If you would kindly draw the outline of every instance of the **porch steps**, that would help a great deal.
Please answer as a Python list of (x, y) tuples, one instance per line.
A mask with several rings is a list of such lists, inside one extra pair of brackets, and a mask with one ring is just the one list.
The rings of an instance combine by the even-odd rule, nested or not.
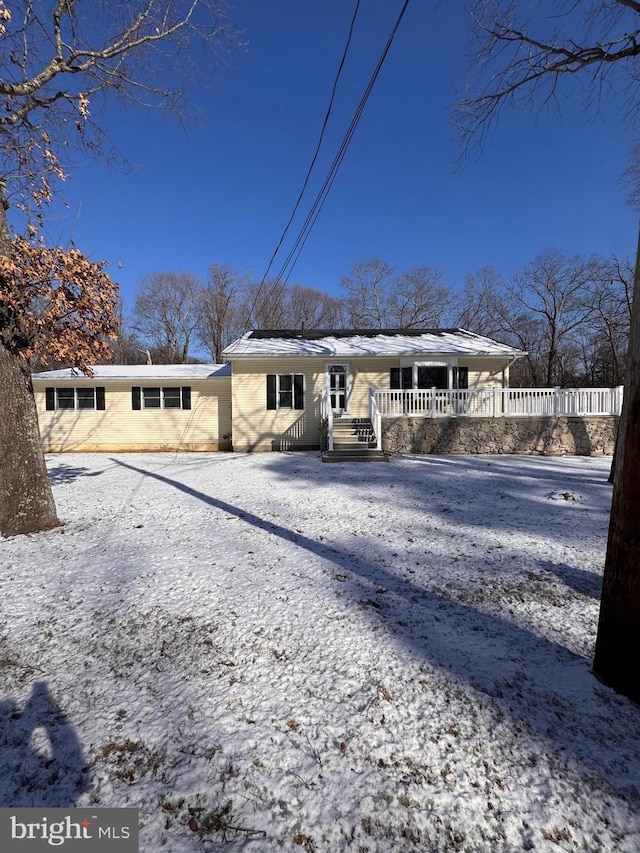
[(341, 462), (352, 461), (359, 462), (388, 461), (387, 455), (376, 449), (376, 439), (371, 422), (368, 418), (336, 418), (333, 423), (333, 441), (334, 449), (330, 451), (324, 451), (322, 455), (323, 462)]

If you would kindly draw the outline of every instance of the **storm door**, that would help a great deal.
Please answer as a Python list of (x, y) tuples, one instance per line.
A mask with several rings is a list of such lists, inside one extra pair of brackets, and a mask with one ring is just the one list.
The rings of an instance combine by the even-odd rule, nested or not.
[(344, 414), (347, 410), (348, 376), (348, 369), (347, 365), (341, 364), (332, 364), (327, 367), (329, 389), (329, 393), (331, 409), (334, 415), (339, 415)]

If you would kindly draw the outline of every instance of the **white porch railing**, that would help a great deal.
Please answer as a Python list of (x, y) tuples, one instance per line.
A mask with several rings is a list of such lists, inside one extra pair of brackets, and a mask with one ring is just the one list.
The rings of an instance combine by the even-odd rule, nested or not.
[(374, 389), (369, 389), (369, 418), (375, 434), (376, 442), (376, 449), (381, 450), (382, 446), (381, 413), (376, 398)]
[(327, 448), (329, 451), (333, 450), (333, 414), (330, 402), (330, 396), (329, 392), (326, 388), (321, 392), (320, 405), (321, 418), (327, 421)]
[(615, 388), (499, 388), (452, 390), (431, 389), (383, 390), (370, 389), (370, 408), (374, 399), (381, 416), (460, 417), (566, 416), (619, 415), (622, 407), (623, 385)]

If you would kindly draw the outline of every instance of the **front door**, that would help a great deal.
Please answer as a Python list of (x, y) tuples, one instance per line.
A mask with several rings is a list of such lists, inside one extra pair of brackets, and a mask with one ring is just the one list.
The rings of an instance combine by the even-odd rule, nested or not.
[(348, 369), (347, 365), (341, 364), (332, 364), (327, 367), (328, 377), (329, 393), (331, 409), (334, 415), (341, 415), (347, 411), (348, 373)]

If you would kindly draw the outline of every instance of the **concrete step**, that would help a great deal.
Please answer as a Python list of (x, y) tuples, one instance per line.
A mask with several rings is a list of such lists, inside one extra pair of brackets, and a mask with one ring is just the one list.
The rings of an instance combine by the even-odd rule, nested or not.
[(376, 440), (370, 420), (366, 418), (345, 418), (336, 418), (333, 423), (333, 439), (334, 453), (339, 454), (339, 457), (326, 459), (325, 461), (341, 461), (345, 459), (345, 454), (357, 455), (360, 462), (359, 455), (363, 453), (368, 454), (375, 451), (376, 445)]
[(334, 432), (334, 447), (337, 446), (343, 447), (347, 446), (356, 448), (360, 447), (375, 446), (375, 437), (372, 435), (364, 435), (360, 436), (356, 435), (336, 435)]
[(332, 462), (388, 462), (388, 455), (381, 451), (367, 448), (368, 449), (335, 449), (332, 451), (324, 451), (322, 455), (322, 461), (327, 463)]
[(336, 434), (370, 435), (374, 433), (371, 422), (367, 419), (359, 419), (342, 418), (334, 420), (333, 425), (334, 436)]

